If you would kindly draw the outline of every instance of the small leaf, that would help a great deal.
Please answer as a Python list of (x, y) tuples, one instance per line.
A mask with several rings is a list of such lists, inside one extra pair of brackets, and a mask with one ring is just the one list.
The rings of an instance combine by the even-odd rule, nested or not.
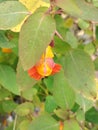
[(49, 77), (43, 79), (45, 80), (43, 80), (47, 88), (50, 92), (53, 92), (53, 86), (54, 80), (53, 76), (49, 76)]
[(22, 92), (22, 97), (28, 100), (32, 101), (33, 100), (33, 96), (37, 94), (37, 89), (36, 89), (32, 87), (28, 89), (27, 89)]
[(83, 110), (81, 109), (79, 109), (76, 114), (76, 119), (80, 122), (86, 121), (85, 120), (85, 114)]
[(84, 95), (88, 98), (96, 98), (96, 87), (94, 77), (95, 76), (94, 71), (95, 73), (94, 68), (94, 66), (92, 61), (89, 55), (82, 50), (75, 50), (71, 51), (67, 54), (66, 55), (63, 60), (63, 63), (65, 75), (68, 80), (69, 83), (73, 88), (75, 90), (79, 93), (80, 93)]
[(56, 110), (55, 108), (54, 112), (56, 115), (57, 116), (62, 119), (64, 120), (67, 119), (69, 114), (68, 111), (67, 111), (63, 109), (58, 109)]
[(78, 26), (82, 29), (87, 29), (90, 25), (88, 22), (82, 19), (79, 19), (78, 22)]
[(69, 85), (64, 75), (63, 69), (62, 71), (55, 75), (54, 80), (54, 87), (53, 96), (57, 104), (58, 105), (62, 108), (71, 109), (73, 106), (75, 102), (75, 94), (73, 90)]
[(54, 53), (61, 54), (65, 54), (69, 49), (70, 51), (70, 45), (64, 41), (63, 41), (59, 38), (55, 36), (54, 39), (55, 46), (53, 48)]
[(24, 102), (26, 103), (23, 103), (18, 106), (17, 107), (15, 110), (16, 114), (18, 114), (20, 116), (25, 116), (29, 114), (31, 112), (33, 112), (34, 108), (33, 104), (29, 102)]
[(21, 22), (25, 17), (28, 13), (27, 8), (26, 10), (25, 6), (23, 6), (20, 2), (16, 1), (3, 1), (5, 2), (1, 2), (0, 5), (0, 29), (6, 30), (11, 28), (15, 26)]
[(81, 128), (76, 120), (72, 119), (68, 120), (67, 119), (64, 123), (64, 130), (81, 130)]
[(93, 106), (91, 109), (86, 112), (85, 117), (87, 121), (93, 123), (98, 124), (98, 110), (96, 110)]
[(15, 94), (19, 95), (20, 94), (19, 90), (18, 85), (16, 82), (16, 76), (14, 71), (10, 66), (6, 65), (0, 65), (0, 84), (5, 88)]
[(48, 96), (46, 97), (45, 106), (45, 110), (50, 113), (53, 112), (54, 108), (55, 110), (57, 106), (53, 97), (54, 96)]
[(13, 44), (12, 45), (10, 41), (9, 40), (9, 38), (8, 40), (3, 31), (0, 31), (0, 47), (3, 48), (12, 48), (16, 46)]
[(84, 46), (84, 51), (88, 53), (88, 54), (92, 56), (94, 53), (95, 52), (95, 48), (93, 44), (91, 43), (87, 44)]
[(66, 36), (66, 40), (69, 45), (73, 48), (77, 48), (78, 44), (79, 44), (77, 39), (72, 32), (68, 31), (67, 30)]
[(14, 101), (8, 100), (4, 101), (2, 103), (3, 110), (8, 113), (12, 112), (17, 106), (17, 105)]
[(29, 126), (30, 122), (31, 121), (24, 119), (26, 120), (24, 120), (20, 123), (19, 124), (18, 130), (27, 130)]
[(55, 18), (54, 16), (56, 23), (56, 29), (59, 33), (63, 40), (65, 40), (66, 43), (65, 35), (66, 37), (66, 32), (68, 31), (68, 27), (67, 29), (65, 25), (65, 20), (59, 15), (55, 15)]
[(94, 104), (94, 102), (92, 100), (88, 99), (82, 95), (78, 94), (76, 94), (76, 103), (78, 103), (83, 110), (85, 112), (91, 108)]
[(46, 8), (44, 9), (45, 8), (40, 8), (40, 9), (30, 16), (27, 20), (22, 27), (20, 34), (19, 43), (19, 54), (22, 65), (25, 71), (26, 70), (27, 70), (36, 64), (40, 58), (42, 54), (45, 50), (48, 45), (52, 39), (56, 28), (55, 26), (55, 22), (53, 18), (49, 15), (44, 14), (46, 10)]
[(28, 130), (59, 130), (59, 123), (49, 115), (48, 114), (44, 114), (40, 116), (35, 119), (31, 124)]
[(0, 100), (1, 100), (9, 96), (11, 96), (11, 93), (5, 89), (1, 87), (0, 90)]

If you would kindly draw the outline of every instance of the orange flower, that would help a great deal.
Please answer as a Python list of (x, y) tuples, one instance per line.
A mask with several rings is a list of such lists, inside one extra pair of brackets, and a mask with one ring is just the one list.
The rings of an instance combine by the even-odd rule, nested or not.
[(8, 48), (2, 48), (2, 52), (5, 53), (11, 53), (12, 51), (12, 49)]
[(60, 129), (58, 130), (63, 130), (64, 126), (64, 123), (62, 122), (60, 122)]
[(60, 71), (61, 67), (60, 65), (55, 63), (53, 60), (54, 55), (53, 54), (50, 46), (49, 45), (46, 49), (46, 51), (42, 56), (39, 62), (34, 66), (28, 70), (28, 74), (31, 75), (29, 76), (37, 80), (41, 80), (40, 79), (45, 77), (56, 73)]

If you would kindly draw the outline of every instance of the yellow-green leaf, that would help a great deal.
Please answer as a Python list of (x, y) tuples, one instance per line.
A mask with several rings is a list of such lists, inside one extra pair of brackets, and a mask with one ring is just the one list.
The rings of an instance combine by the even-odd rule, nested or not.
[(0, 29), (6, 30), (11, 28), (15, 26), (21, 22), (25, 17), (26, 16), (28, 15), (28, 12), (24, 5), (23, 6), (20, 2), (16, 1), (3, 1), (5, 2), (1, 2), (0, 5)]
[(22, 92), (27, 89), (32, 87), (32, 86), (36, 84), (37, 81), (32, 78), (29, 76), (27, 71), (24, 71), (21, 65), (20, 60), (17, 67), (17, 75), (16, 73), (17, 82), (19, 85), (20, 92), (21, 90)]
[(94, 66), (92, 61), (89, 55), (82, 50), (80, 50), (76, 49), (76, 50), (69, 51), (68, 55), (67, 53), (63, 60), (63, 64), (65, 73), (65, 75), (67, 78), (69, 83), (73, 88), (75, 90), (79, 93), (80, 93), (88, 98), (96, 98), (96, 87), (94, 77)]
[(81, 130), (81, 128), (78, 123), (75, 119), (68, 119), (70, 120), (66, 120), (64, 123), (64, 130)]
[(28, 130), (59, 130), (59, 123), (49, 115), (48, 114), (44, 114), (40, 116), (33, 121), (32, 122)]
[(54, 80), (54, 88), (53, 95), (56, 102), (58, 106), (60, 106), (62, 108), (67, 109), (71, 109), (73, 106), (75, 102), (75, 93), (68, 83), (64, 75), (64, 71), (62, 69), (62, 71), (55, 75)]
[(49, 15), (46, 15), (45, 13), (47, 9), (46, 8), (44, 9), (45, 8), (40, 8), (40, 9), (30, 16), (27, 20), (22, 27), (20, 34), (19, 43), (19, 54), (22, 65), (25, 71), (26, 70), (27, 70), (36, 64), (40, 58), (42, 54), (45, 50), (48, 45), (51, 41), (53, 37), (56, 27), (55, 26), (55, 22), (53, 18)]
[(20, 94), (19, 90), (18, 86), (19, 87), (16, 81), (16, 76), (14, 71), (10, 66), (6, 65), (0, 65), (0, 84), (5, 88), (15, 94), (19, 95)]
[(63, 11), (65, 11), (69, 14), (75, 17), (77, 17), (87, 20), (98, 22), (98, 9), (92, 5), (87, 3), (83, 0), (55, 0), (56, 5), (63, 9), (65, 10)]

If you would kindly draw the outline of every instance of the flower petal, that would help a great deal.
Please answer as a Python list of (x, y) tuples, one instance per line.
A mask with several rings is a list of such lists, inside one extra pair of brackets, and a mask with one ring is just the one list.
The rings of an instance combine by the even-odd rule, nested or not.
[(28, 71), (29, 76), (37, 80), (39, 80), (44, 77), (37, 72), (36, 66), (35, 66), (30, 69)]
[(11, 53), (12, 51), (12, 49), (10, 48), (2, 48), (2, 52), (5, 53)]
[(53, 58), (54, 56), (54, 55), (52, 51), (51, 46), (48, 46), (46, 49), (45, 53), (42, 55), (42, 58)]
[(54, 60), (52, 58), (49, 58), (45, 59), (45, 61), (50, 68), (53, 68), (55, 65)]
[(58, 130), (63, 130), (64, 126), (64, 123), (62, 122), (60, 122), (60, 129)]
[(61, 65), (57, 64), (55, 64), (52, 71), (52, 74), (54, 74), (60, 71), (61, 67)]
[(52, 71), (52, 68), (49, 67), (47, 63), (48, 62), (43, 62), (45, 63), (38, 65), (40, 66), (36, 66), (38, 67), (36, 68), (38, 73), (43, 76), (47, 76), (51, 75)]

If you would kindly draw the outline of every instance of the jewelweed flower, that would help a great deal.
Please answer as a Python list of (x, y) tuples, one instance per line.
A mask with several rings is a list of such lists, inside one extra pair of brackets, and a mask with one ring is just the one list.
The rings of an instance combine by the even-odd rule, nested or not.
[(52, 51), (51, 46), (48, 46), (46, 49), (45, 53), (41, 56), (41, 58), (37, 64), (28, 70), (28, 72), (29, 76), (37, 80), (41, 80), (40, 79), (45, 77), (56, 73), (60, 71), (61, 67), (61, 65), (55, 63), (53, 59), (54, 56)]
[(8, 48), (2, 48), (2, 52), (5, 53), (11, 53), (12, 51), (12, 49)]

